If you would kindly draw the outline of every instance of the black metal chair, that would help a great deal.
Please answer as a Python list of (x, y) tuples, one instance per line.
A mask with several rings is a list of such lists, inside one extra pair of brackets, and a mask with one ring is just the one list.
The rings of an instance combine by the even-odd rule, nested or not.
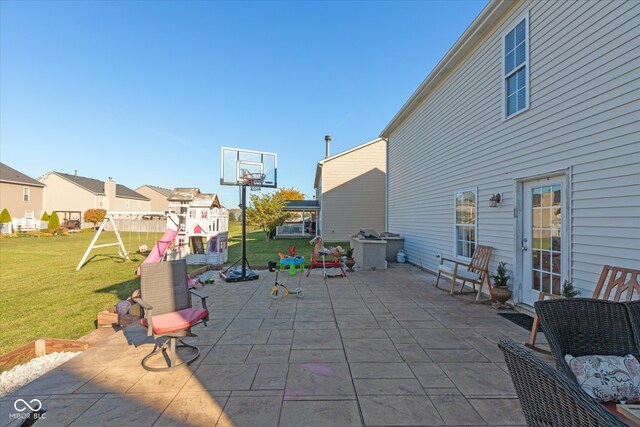
[(636, 343), (628, 309), (625, 303), (586, 298), (571, 298), (540, 301), (533, 304), (559, 369), (563, 371), (569, 378), (575, 378), (569, 366), (565, 361), (564, 356), (569, 354), (575, 357), (587, 355), (607, 355), (624, 356), (630, 353), (640, 361), (640, 348)]
[[(208, 296), (188, 287), (187, 265), (185, 260), (145, 264), (141, 264), (141, 297), (133, 299), (144, 309), (144, 318), (140, 320), (142, 325), (148, 328), (147, 336), (153, 336), (156, 341), (154, 350), (142, 359), (142, 366), (149, 371), (164, 371), (192, 363), (199, 357), (199, 348), (185, 343), (182, 339), (188, 336), (196, 336), (191, 333), (190, 328), (200, 323), (206, 324), (209, 318), (206, 302)], [(159, 367), (150, 365), (150, 359), (159, 353), (164, 356), (166, 365)], [(192, 308), (191, 299), (192, 294), (201, 298), (202, 308)], [(177, 349), (188, 347), (189, 351), (182, 352), (180, 363), (176, 363)], [(168, 338), (160, 345), (159, 341), (163, 336)], [(165, 353), (169, 349), (169, 356)]]
[(562, 427), (616, 427), (628, 425), (608, 411), (589, 396), (573, 381), (569, 379), (561, 372), (556, 370), (539, 359), (530, 351), (510, 340), (502, 340), (498, 345), (503, 353), (527, 422), (527, 426)]

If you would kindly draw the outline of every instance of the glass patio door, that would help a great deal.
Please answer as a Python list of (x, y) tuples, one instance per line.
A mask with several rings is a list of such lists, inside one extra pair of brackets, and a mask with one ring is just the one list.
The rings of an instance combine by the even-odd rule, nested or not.
[(523, 292), (522, 299), (524, 303), (532, 306), (542, 292), (560, 295), (562, 290), (562, 282), (565, 260), (562, 243), (565, 232), (562, 218), (564, 183), (563, 178), (548, 178), (524, 183), (523, 190), (524, 199), (523, 236), (521, 249), (523, 253)]

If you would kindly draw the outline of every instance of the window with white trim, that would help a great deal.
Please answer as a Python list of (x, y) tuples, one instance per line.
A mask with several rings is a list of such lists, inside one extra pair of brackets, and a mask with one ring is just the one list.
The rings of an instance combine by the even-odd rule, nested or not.
[(26, 210), (25, 213), (25, 218), (28, 219), (34, 219), (34, 211), (32, 210)]
[(471, 258), (475, 250), (476, 244), (476, 190), (467, 190), (455, 193), (455, 210), (454, 249), (455, 257)]
[(99, 196), (98, 199), (98, 205), (99, 207), (103, 207), (104, 205), (104, 198), (103, 196)]
[(130, 200), (126, 199), (124, 203), (125, 208), (128, 209), (130, 208)]
[(24, 202), (28, 202), (29, 201), (30, 193), (30, 188), (28, 187), (24, 187), (23, 194), (23, 200)]
[(503, 54), (504, 72), (504, 105), (505, 119), (519, 112), (528, 108), (529, 99), (528, 92), (528, 18), (524, 17), (521, 21), (516, 24), (512, 29), (505, 34), (503, 41), (504, 50)]

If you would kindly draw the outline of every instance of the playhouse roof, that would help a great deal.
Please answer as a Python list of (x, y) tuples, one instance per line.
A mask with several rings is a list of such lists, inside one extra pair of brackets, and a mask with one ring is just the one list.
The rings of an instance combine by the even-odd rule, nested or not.
[(220, 208), (221, 205), (216, 194), (210, 193), (200, 193), (195, 197), (191, 203), (191, 206), (197, 207)]
[(168, 197), (168, 201), (183, 202), (190, 202), (194, 200), (200, 193), (199, 188), (174, 188), (171, 192)]

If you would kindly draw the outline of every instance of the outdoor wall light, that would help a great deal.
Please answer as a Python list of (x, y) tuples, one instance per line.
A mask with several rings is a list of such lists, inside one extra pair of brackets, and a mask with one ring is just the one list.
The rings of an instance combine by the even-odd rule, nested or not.
[(496, 194), (491, 196), (489, 202), (490, 203), (489, 206), (492, 207), (497, 207), (498, 205), (501, 201), (501, 195), (500, 193), (496, 193)]

